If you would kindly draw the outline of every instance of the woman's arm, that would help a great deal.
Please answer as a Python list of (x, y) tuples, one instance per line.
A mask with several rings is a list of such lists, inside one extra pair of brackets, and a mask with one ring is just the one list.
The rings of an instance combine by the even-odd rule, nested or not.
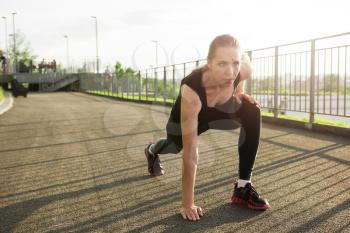
[(240, 81), (237, 86), (235, 90), (235, 96), (238, 103), (239, 103), (244, 99), (251, 103), (252, 104), (259, 105), (259, 104), (255, 99), (244, 93), (245, 85), (245, 81), (251, 78), (252, 74), (252, 69), (249, 56), (245, 53), (242, 56), (241, 60), (240, 75)]
[(184, 84), (181, 89), (181, 127), (182, 131), (183, 151), (182, 178), (182, 206), (181, 213), (184, 219), (194, 220), (192, 221), (198, 220), (203, 214), (202, 209), (194, 205), (194, 191), (196, 174), (198, 158), (198, 146), (197, 148), (198, 140), (197, 132), (198, 128), (198, 115), (201, 108), (201, 104), (200, 100), (198, 96), (191, 88)]
[(243, 53), (241, 60), (240, 71), (240, 78), (241, 82), (239, 83), (244, 83), (243, 81), (250, 79), (252, 75), (252, 68), (251, 64), (250, 59), (247, 53)]

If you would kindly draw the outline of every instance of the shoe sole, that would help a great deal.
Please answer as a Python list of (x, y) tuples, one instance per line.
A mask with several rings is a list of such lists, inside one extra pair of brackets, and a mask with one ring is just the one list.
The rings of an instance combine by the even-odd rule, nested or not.
[[(163, 169), (161, 173), (152, 173), (148, 171), (148, 168), (147, 171), (149, 174), (149, 176), (156, 177), (157, 176), (161, 176), (165, 174), (164, 170)], [(147, 150), (146, 152), (147, 148), (147, 146), (144, 151), (145, 157), (148, 165), (148, 163)]]
[(236, 197), (232, 197), (231, 200), (231, 204), (244, 205), (246, 205), (249, 209), (258, 210), (262, 210), (262, 211), (267, 209), (271, 207), (270, 206), (265, 204), (264, 206), (258, 206), (250, 204), (246, 201), (240, 198)]

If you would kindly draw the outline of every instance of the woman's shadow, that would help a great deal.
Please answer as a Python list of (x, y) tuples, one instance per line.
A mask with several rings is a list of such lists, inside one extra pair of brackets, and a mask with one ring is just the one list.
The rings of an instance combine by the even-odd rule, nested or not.
[(251, 210), (244, 206), (233, 205), (230, 203), (225, 203), (221, 205), (204, 213), (204, 215), (199, 221), (193, 222), (188, 220), (184, 220), (180, 214), (175, 214), (170, 216), (166, 218), (160, 219), (154, 222), (151, 222), (145, 225), (139, 227), (128, 232), (145, 232), (151, 229), (165, 229), (161, 232), (171, 233), (169, 232), (200, 232), (226, 224), (233, 223), (237, 223), (246, 221), (264, 213), (264, 211), (257, 211)]

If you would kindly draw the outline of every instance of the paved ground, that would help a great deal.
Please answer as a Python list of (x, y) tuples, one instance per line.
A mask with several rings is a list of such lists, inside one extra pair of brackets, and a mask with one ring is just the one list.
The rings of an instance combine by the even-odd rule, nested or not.
[(143, 149), (148, 141), (164, 135), (164, 129), (169, 109), (157, 106), (123, 102), (79, 93), (51, 93), (47, 94), (31, 94), (26, 98), (16, 98), (13, 109), (0, 116), (0, 232), (350, 232), (350, 139), (312, 133), (305, 131), (264, 124), (261, 142), (253, 179), (255, 186), (269, 201), (273, 208), (264, 212), (257, 212), (229, 204), (233, 182), (237, 177), (238, 158), (237, 149), (239, 131), (209, 131), (200, 137), (200, 155), (196, 189), (196, 202), (205, 209), (206, 215), (198, 223), (184, 221), (179, 214), (181, 191), (181, 154), (161, 156), (167, 174), (159, 178), (151, 178), (147, 176)]

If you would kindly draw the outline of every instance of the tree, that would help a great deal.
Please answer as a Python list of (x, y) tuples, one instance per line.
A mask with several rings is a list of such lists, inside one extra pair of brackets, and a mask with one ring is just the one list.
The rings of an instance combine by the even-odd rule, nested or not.
[(134, 76), (136, 72), (136, 71), (129, 67), (125, 70), (125, 75), (128, 77), (134, 77)]
[[(16, 39), (16, 46), (15, 54), (13, 50), (13, 49), (12, 49), (9, 55), (9, 57), (13, 60), (17, 60), (19, 71), (23, 70), (24, 71), (28, 71), (26, 70), (31, 69), (32, 64), (32, 60), (34, 60), (37, 56), (31, 51), (30, 47), (30, 43), (26, 40), (25, 36), (21, 31), (17, 31), (17, 33), (15, 33)], [(13, 48), (13, 44), (13, 40), (10, 40), (9, 47)]]
[(133, 78), (135, 75), (136, 71), (129, 67), (123, 67), (121, 63), (120, 62), (116, 62), (115, 69), (115, 73), (118, 79), (119, 78), (124, 78), (128, 77), (129, 78)]
[(118, 78), (119, 78), (123, 77), (125, 72), (123, 68), (121, 63), (120, 62), (116, 62), (115, 69), (115, 73), (117, 77)]
[(338, 80), (339, 82), (339, 87), (340, 91), (342, 91), (344, 87), (344, 78), (334, 74), (327, 74), (324, 79), (324, 83), (323, 90), (327, 92), (336, 91), (338, 91), (337, 90)]

